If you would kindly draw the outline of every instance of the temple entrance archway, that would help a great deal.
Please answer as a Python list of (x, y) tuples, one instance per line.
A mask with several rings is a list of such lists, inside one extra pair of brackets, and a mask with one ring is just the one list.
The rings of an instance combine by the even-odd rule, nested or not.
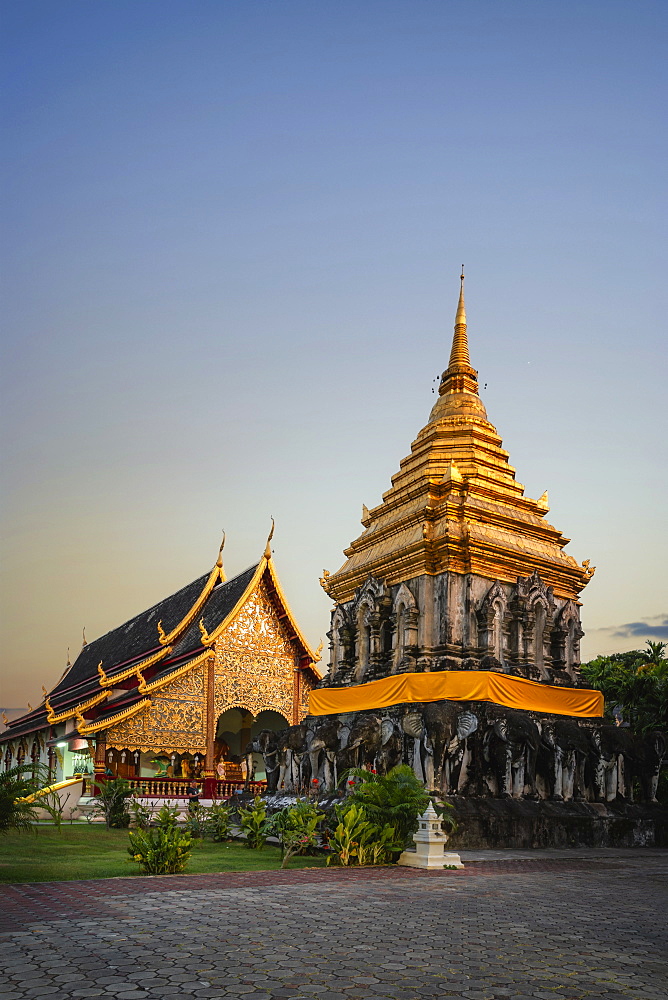
[[(263, 730), (277, 732), (289, 726), (290, 722), (280, 713), (274, 710), (262, 710), (255, 716), (244, 707), (234, 707), (228, 709), (218, 717), (216, 728), (214, 757), (217, 764), (223, 761), (241, 768), (244, 763), (244, 751), (248, 743)], [(253, 758), (256, 780), (263, 780), (265, 776), (263, 757), (259, 754), (254, 754)], [(226, 769), (232, 773), (232, 767)], [(238, 773), (234, 771), (235, 778)]]

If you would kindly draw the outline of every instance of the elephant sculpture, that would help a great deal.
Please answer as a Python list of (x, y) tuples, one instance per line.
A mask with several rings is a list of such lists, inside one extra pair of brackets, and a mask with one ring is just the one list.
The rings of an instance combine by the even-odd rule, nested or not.
[(455, 702), (441, 701), (425, 704), (422, 714), (432, 754), (433, 766), (433, 784), (428, 785), (449, 795), (458, 794), (463, 763), (467, 748), (468, 739), (478, 728), (478, 716), (467, 707)]
[(371, 713), (364, 712), (358, 714), (352, 722), (345, 746), (341, 747), (338, 756), (338, 767), (339, 773), (349, 768), (360, 767), (374, 768), (376, 758), (382, 747), (382, 721), (380, 717)]
[[(666, 737), (659, 730), (635, 736), (633, 743), (632, 777), (638, 780), (642, 801), (656, 803), (657, 799), (656, 795), (661, 767), (666, 754)], [(629, 792), (633, 799), (633, 781), (631, 781)]]
[(549, 720), (542, 723), (541, 742), (537, 765), (546, 785), (548, 797), (555, 801), (576, 799), (581, 800), (585, 799), (586, 783), (585, 767), (590, 747), (590, 739), (587, 732), (575, 722), (568, 720)]
[(412, 742), (412, 753), (409, 753), (409, 759), (412, 759), (412, 766), (417, 778), (424, 783), (426, 787), (432, 788), (434, 784), (434, 762), (433, 747), (425, 723), (422, 711), (413, 707), (404, 714), (402, 721), (402, 728), (404, 733)]
[(619, 798), (632, 799), (633, 751), (633, 735), (628, 728), (605, 724), (591, 731), (590, 738), (589, 772), (595, 800), (601, 802), (611, 802)]
[(381, 745), (375, 759), (375, 767), (379, 774), (385, 774), (395, 766), (402, 763), (403, 757), (403, 733), (391, 718), (387, 717), (382, 720), (380, 729)]
[(484, 756), (491, 773), (496, 780), (497, 796), (501, 798), (519, 798), (525, 795), (525, 787), (529, 788), (526, 798), (538, 798), (535, 783), (537, 753), (540, 745), (540, 733), (535, 723), (519, 710), (491, 708), (488, 712), (488, 725), (483, 740)]
[(277, 788), (289, 792), (298, 793), (303, 790), (302, 771), (302, 762), (307, 751), (307, 730), (305, 725), (300, 724), (289, 727), (277, 733), (279, 772)]
[(626, 726), (604, 725), (592, 732), (590, 760), (591, 775), (597, 801), (613, 801), (620, 797), (631, 803), (634, 799), (634, 781), (638, 782), (642, 801), (655, 802), (659, 776), (666, 749), (665, 735), (658, 731), (645, 734), (635, 734)]
[(267, 793), (274, 794), (277, 790), (280, 771), (279, 760), (279, 733), (263, 729), (246, 747), (247, 771), (249, 777), (252, 772), (252, 753), (260, 753), (263, 757), (265, 768)]
[(307, 752), (310, 765), (311, 782), (318, 782), (318, 787), (328, 791), (333, 791), (338, 784), (337, 755), (339, 750), (341, 722), (337, 720), (330, 720), (316, 728), (314, 732), (307, 735)]

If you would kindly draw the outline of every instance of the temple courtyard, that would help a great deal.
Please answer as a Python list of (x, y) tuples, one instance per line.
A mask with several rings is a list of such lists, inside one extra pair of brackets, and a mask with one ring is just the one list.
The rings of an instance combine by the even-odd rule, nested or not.
[(668, 852), (656, 850), (462, 851), (465, 870), (430, 872), (406, 868), (311, 869), (13, 884), (0, 887), (1, 1000), (104, 997), (131, 1000), (175, 997), (330, 1000), (372, 997), (379, 1000), (462, 997), (468, 1000), (590, 998), (664, 998), (668, 990), (668, 956), (665, 927)]

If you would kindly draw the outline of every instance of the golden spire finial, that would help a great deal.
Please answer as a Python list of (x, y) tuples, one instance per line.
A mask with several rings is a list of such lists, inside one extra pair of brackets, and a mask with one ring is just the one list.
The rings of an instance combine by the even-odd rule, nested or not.
[(67, 647), (67, 655), (66, 666), (67, 668), (71, 667), (70, 654), (70, 649), (71, 648)]
[(267, 560), (271, 559), (272, 553), (270, 544), (274, 534), (275, 522), (273, 516), (271, 516), (272, 526), (270, 532), (268, 536), (266, 545), (264, 553), (264, 558)]
[(486, 420), (486, 411), (479, 397), (476, 371), (471, 364), (468, 347), (466, 314), (464, 296), (464, 273), (462, 264), (462, 271), (460, 275), (460, 290), (455, 322), (451, 352), (447, 369), (443, 372), (438, 390), (439, 399), (431, 410), (430, 422), (455, 415), (476, 415)]
[(462, 272), (460, 276), (460, 291), (456, 315), (453, 341), (449, 363), (449, 368), (456, 364), (464, 364), (471, 367), (466, 330), (467, 326), (464, 293), (464, 265), (462, 265)]
[(82, 630), (82, 648), (86, 646), (87, 645), (87, 641), (85, 631), (85, 627), (83, 627)]

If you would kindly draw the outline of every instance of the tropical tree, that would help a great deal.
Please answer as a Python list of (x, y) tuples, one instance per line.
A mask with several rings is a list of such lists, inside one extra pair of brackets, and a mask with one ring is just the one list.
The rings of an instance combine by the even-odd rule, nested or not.
[(665, 656), (667, 643), (648, 640), (644, 650), (635, 650), (598, 657), (582, 665), (582, 675), (586, 682), (603, 693), (606, 704), (606, 715), (628, 723), (636, 732), (645, 732), (656, 729), (668, 729), (668, 661)]

